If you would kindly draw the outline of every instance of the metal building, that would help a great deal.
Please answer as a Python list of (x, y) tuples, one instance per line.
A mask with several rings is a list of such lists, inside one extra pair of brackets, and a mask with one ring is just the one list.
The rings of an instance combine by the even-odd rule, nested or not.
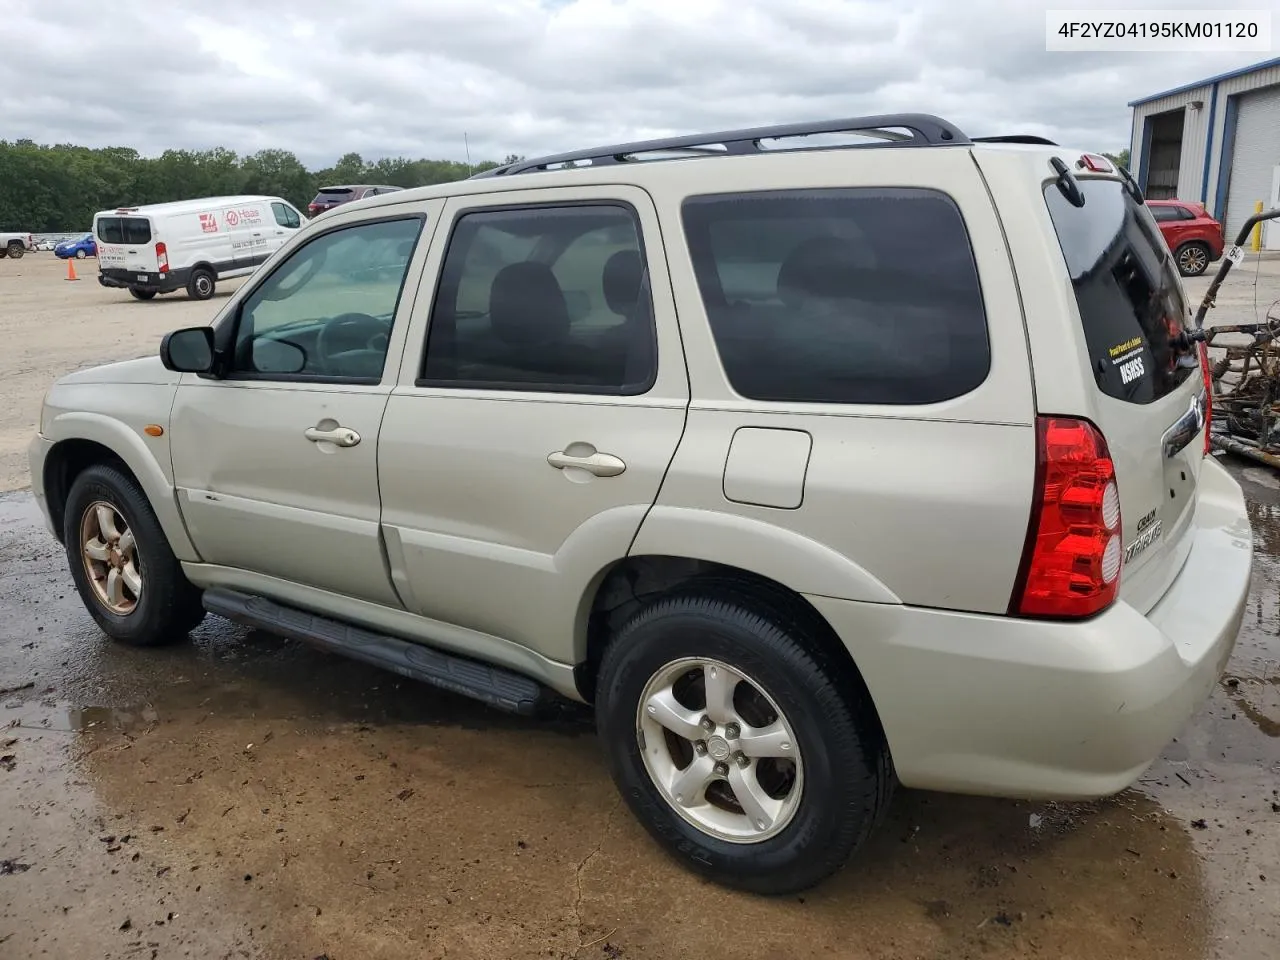
[[(1172, 198), (1201, 203), (1226, 225), (1227, 237), (1232, 238), (1260, 200), (1268, 208), (1280, 206), (1280, 57), (1130, 102), (1132, 117), (1130, 165), (1150, 198)], [(1264, 227), (1263, 242), (1265, 249), (1280, 250), (1280, 225), (1273, 221)]]

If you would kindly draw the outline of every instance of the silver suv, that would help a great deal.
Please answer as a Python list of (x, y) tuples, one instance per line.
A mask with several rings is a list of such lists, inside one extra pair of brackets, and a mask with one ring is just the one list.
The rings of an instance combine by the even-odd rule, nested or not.
[(178, 640), (210, 611), (528, 715), (564, 699), (592, 703), (616, 784), (637, 817), (682, 863), (723, 883), (770, 894), (805, 889), (840, 867), (873, 829), (895, 785), (1019, 797), (1088, 798), (1131, 785), (1212, 689), (1232, 648), (1248, 586), (1253, 541), (1240, 488), (1207, 452), (1206, 359), (1192, 336), (1178, 273), (1136, 185), (1105, 159), (1024, 137), (975, 140), (934, 116), (902, 115), (758, 129), (607, 147), (513, 164), (474, 179), (346, 204), (302, 229), (230, 299), (211, 325), (169, 333), (157, 356), (72, 373), (50, 389), (30, 455), (34, 489), (87, 608), (110, 637), (141, 646)]

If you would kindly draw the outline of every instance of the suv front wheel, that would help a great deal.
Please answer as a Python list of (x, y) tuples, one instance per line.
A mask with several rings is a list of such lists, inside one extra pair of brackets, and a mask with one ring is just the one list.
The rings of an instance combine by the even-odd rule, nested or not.
[(688, 867), (726, 885), (764, 894), (785, 894), (807, 889), (838, 870), (868, 837), (886, 807), (893, 780), (886, 746), (870, 708), (810, 651), (816, 649), (787, 618), (709, 595), (665, 598), (638, 612), (612, 641), (601, 664), (596, 701), (598, 729), (609, 754), (613, 776), (628, 805), (655, 838)]
[(114, 466), (97, 464), (79, 474), (70, 488), (63, 519), (63, 538), (73, 579), (88, 611), (106, 634), (121, 643), (137, 646), (156, 646), (181, 639), (205, 617), (199, 591), (187, 580), (143, 491), (132, 478)]

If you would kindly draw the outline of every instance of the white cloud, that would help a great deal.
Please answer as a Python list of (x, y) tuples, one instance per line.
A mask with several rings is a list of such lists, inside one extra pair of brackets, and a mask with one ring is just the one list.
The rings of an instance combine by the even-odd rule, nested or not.
[[(378, 0), (360, 5), (334, 0), (226, 0), (197, 12), (144, 0), (68, 6), (41, 0), (6, 0), (0, 35), (0, 134), (11, 139), (130, 146), (152, 154), (167, 148), (226, 146), (243, 154), (271, 146), (292, 150), (311, 166), (328, 164), (344, 153), (461, 159), (465, 132), (474, 159), (541, 153), (670, 133), (892, 111), (923, 111), (945, 116), (973, 135), (1028, 132), (1093, 149), (1120, 149), (1129, 139), (1129, 100), (1263, 58), (1257, 54), (1050, 54), (1044, 50), (1044, 8), (1106, 7), (1106, 0), (964, 0), (732, 0)], [(1161, 0), (1145, 7), (1203, 9), (1203, 3)], [(1234, 0), (1232, 6), (1268, 6), (1248, 0)]]

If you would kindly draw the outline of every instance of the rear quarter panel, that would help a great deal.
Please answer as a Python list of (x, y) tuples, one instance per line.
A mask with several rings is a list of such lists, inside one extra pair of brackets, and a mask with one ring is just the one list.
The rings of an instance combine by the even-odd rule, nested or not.
[[(1026, 538), (1035, 470), (1034, 402), (1020, 301), (1001, 224), (968, 149), (866, 151), (852, 164), (843, 151), (801, 156), (749, 157), (723, 164), (713, 184), (681, 178), (683, 162), (653, 173), (694, 395), (686, 430), (654, 509), (637, 537), (632, 553), (667, 553), (678, 540), (683, 554), (752, 569), (800, 591), (850, 599), (993, 612), (1006, 611)], [(746, 399), (732, 389), (720, 362), (684, 237), (680, 202), (696, 194), (757, 191), (765, 183), (771, 189), (838, 187), (924, 187), (943, 191), (958, 205), (970, 236), (986, 309), (991, 355), (989, 376), (971, 393), (940, 403), (912, 406), (773, 403)], [(799, 505), (786, 509), (731, 501), (725, 494), (726, 465), (736, 433), (746, 427), (806, 432), (812, 439), (807, 463), (801, 465)], [(711, 519), (728, 516), (746, 521), (754, 535), (734, 539), (731, 550)], [(765, 477), (773, 465), (763, 460), (754, 466)]]

